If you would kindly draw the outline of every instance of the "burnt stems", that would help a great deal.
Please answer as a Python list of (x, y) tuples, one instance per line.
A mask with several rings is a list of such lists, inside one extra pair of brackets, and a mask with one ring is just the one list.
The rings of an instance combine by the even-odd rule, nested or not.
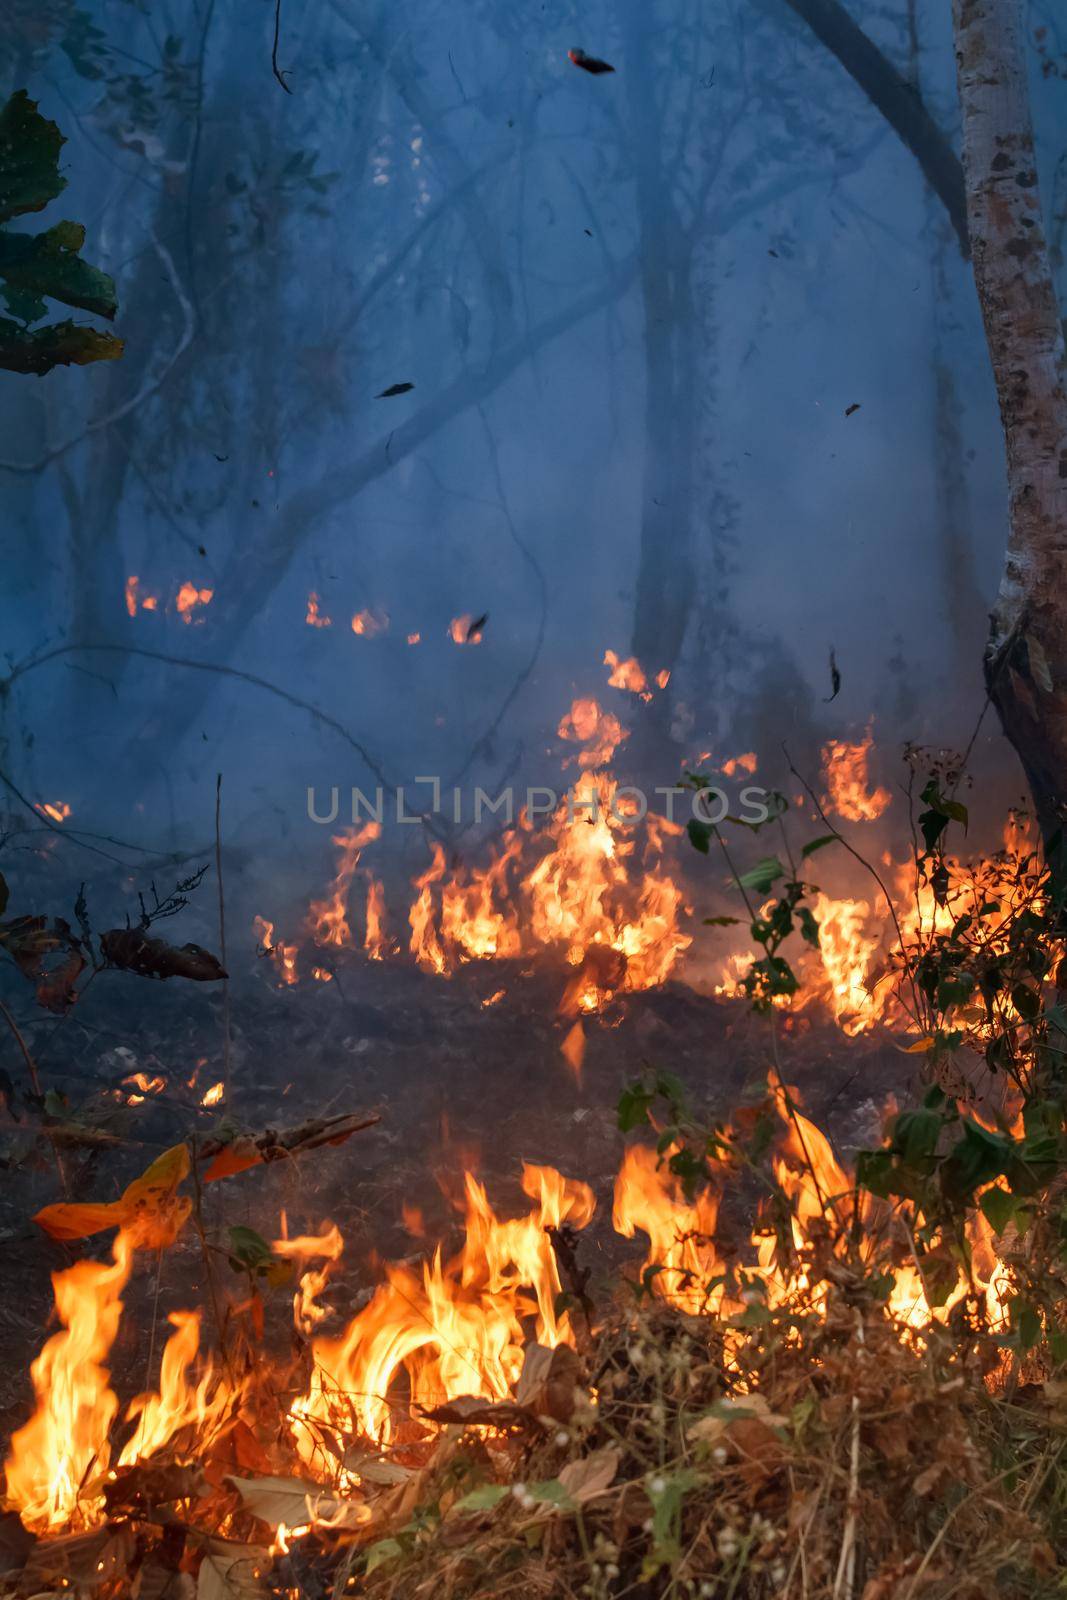
[(986, 653), (986, 680), (1005, 732), (1022, 760), (1047, 845), (1067, 813), (1067, 399), (1064, 390), (1064, 345), (1040, 207), (1019, 0), (953, 0), (969, 223), (975, 276), (1005, 434), (1010, 510), (1006, 558)]

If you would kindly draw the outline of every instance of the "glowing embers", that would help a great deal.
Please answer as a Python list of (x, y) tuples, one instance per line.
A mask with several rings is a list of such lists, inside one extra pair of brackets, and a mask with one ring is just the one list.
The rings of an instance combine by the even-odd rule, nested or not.
[(143, 588), (141, 578), (137, 575), (130, 575), (125, 582), (124, 597), (127, 614), (133, 619), (140, 612), (169, 612), (172, 607), (175, 614), (187, 625), (202, 622), (204, 610), (214, 599), (214, 589), (199, 586), (195, 583), (187, 580), (179, 585), (170, 604), (165, 604), (159, 591), (148, 591)]

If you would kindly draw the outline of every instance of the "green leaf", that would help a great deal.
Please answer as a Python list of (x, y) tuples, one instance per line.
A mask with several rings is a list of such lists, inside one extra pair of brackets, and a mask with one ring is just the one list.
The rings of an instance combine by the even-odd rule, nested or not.
[(802, 936), (806, 942), (815, 948), (819, 948), (819, 925), (810, 909), (802, 906), (797, 909), (797, 918)]
[(566, 1507), (572, 1504), (571, 1497), (562, 1482), (557, 1478), (527, 1484), (527, 1492), (537, 1502), (550, 1504), (562, 1507)]
[(627, 1086), (623, 1091), (617, 1105), (617, 1120), (620, 1131), (628, 1132), (644, 1125), (655, 1096), (654, 1092), (649, 1090), (640, 1083)]
[[(112, 319), (117, 308), (113, 279), (80, 257), (86, 231), (80, 223), (64, 220), (39, 234), (13, 232), (0, 226), (0, 294), (11, 318), (0, 318), (0, 367), (20, 373), (43, 375), (57, 365), (83, 364), (122, 355), (122, 343), (108, 335), (67, 322), (30, 333), (26, 327), (45, 316), (49, 299)], [(55, 124), (43, 117), (24, 91), (15, 92), (0, 110), (0, 223), (43, 208), (61, 193), (65, 185), (57, 164), (64, 140)]]
[(11, 96), (0, 112), (0, 223), (19, 215), (41, 210), (61, 193), (66, 184), (58, 169), (59, 153), (65, 141), (56, 124), (41, 116), (24, 89)]
[[(80, 224), (64, 221), (37, 235), (14, 234), (0, 229), (0, 276), (23, 296), (45, 296), (110, 319), (114, 317), (117, 307), (113, 279), (84, 261), (78, 253), (84, 243), (85, 230)], [(43, 305), (36, 315), (44, 315)]]
[(459, 1511), (470, 1511), (491, 1510), (511, 1492), (504, 1486), (486, 1483), (477, 1487), (455, 1502), (453, 1509)]
[(1015, 1196), (997, 1185), (986, 1190), (980, 1198), (980, 1208), (996, 1234), (1001, 1234), (1014, 1219), (1017, 1203)]
[(385, 1538), (368, 1547), (366, 1557), (365, 1574), (369, 1576), (378, 1568), (403, 1556), (404, 1552), (403, 1546), (395, 1538)]
[(0, 368), (22, 374), (43, 376), (58, 365), (84, 365), (101, 360), (117, 359), (123, 354), (124, 342), (110, 333), (75, 323), (69, 320), (28, 332), (11, 320), (0, 317)]
[(714, 830), (711, 824), (691, 818), (687, 825), (687, 835), (692, 846), (701, 853), (707, 855), (709, 851), (709, 843)]
[(812, 854), (830, 844), (838, 842), (838, 836), (834, 834), (827, 834), (810, 841), (802, 847), (801, 854), (802, 858), (807, 858)]
[(742, 888), (751, 889), (759, 893), (767, 893), (777, 879), (784, 876), (785, 870), (778, 858), (774, 856), (764, 858), (742, 875), (739, 881)]
[(235, 1225), (228, 1228), (230, 1247), (231, 1264), (236, 1264), (235, 1270), (252, 1270), (272, 1264), (276, 1261), (269, 1242), (254, 1229), (241, 1225)]

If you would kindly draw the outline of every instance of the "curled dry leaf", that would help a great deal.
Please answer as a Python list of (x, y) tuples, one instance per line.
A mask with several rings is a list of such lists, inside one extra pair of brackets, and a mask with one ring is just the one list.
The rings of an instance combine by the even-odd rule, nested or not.
[(205, 1541), (197, 1586), (197, 1600), (258, 1600), (269, 1593), (265, 1576), (270, 1560), (268, 1551), (264, 1548), (215, 1537)]
[(619, 1449), (615, 1446), (608, 1446), (598, 1450), (587, 1456), (567, 1464), (559, 1473), (559, 1480), (568, 1494), (570, 1501), (577, 1505), (583, 1505), (603, 1494), (613, 1483), (617, 1474), (621, 1458)]
[(215, 981), (224, 979), (229, 975), (212, 953), (193, 943), (176, 948), (162, 939), (150, 937), (142, 928), (109, 930), (100, 936), (101, 951), (107, 966), (163, 980), (176, 975), (194, 981)]
[(284, 1523), (289, 1529), (307, 1524), (320, 1528), (337, 1529), (358, 1527), (369, 1520), (370, 1512), (362, 1500), (340, 1499), (312, 1481), (283, 1477), (244, 1478), (232, 1475), (225, 1480), (238, 1491), (244, 1506), (253, 1516), (275, 1528)]
[(525, 1347), (523, 1366), (516, 1388), (516, 1403), (537, 1416), (547, 1416), (561, 1422), (568, 1422), (574, 1414), (580, 1371), (579, 1357), (571, 1346), (563, 1344), (551, 1348), (533, 1341)]
[(239, 1133), (228, 1139), (215, 1138), (204, 1142), (201, 1153), (210, 1163), (203, 1175), (204, 1181), (212, 1181), (241, 1172), (257, 1165), (289, 1158), (324, 1145), (339, 1145), (357, 1132), (377, 1124), (381, 1119), (376, 1113), (349, 1113), (321, 1119), (313, 1119), (289, 1129), (278, 1130), (268, 1129), (256, 1135)]

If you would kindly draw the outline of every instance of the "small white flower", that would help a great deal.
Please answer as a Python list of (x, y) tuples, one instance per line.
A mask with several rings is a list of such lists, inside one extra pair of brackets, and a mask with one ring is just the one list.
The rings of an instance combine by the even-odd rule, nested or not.
[(657, 1497), (663, 1494), (666, 1488), (666, 1481), (662, 1475), (655, 1475), (648, 1481), (648, 1489), (650, 1494)]
[(568, 1444), (570, 1439), (569, 1433), (565, 1430), (561, 1429), (555, 1434), (555, 1443), (559, 1446), (564, 1446)]
[(728, 1450), (722, 1445), (716, 1445), (711, 1452), (712, 1459), (715, 1464), (719, 1466), (725, 1465), (729, 1458)]

